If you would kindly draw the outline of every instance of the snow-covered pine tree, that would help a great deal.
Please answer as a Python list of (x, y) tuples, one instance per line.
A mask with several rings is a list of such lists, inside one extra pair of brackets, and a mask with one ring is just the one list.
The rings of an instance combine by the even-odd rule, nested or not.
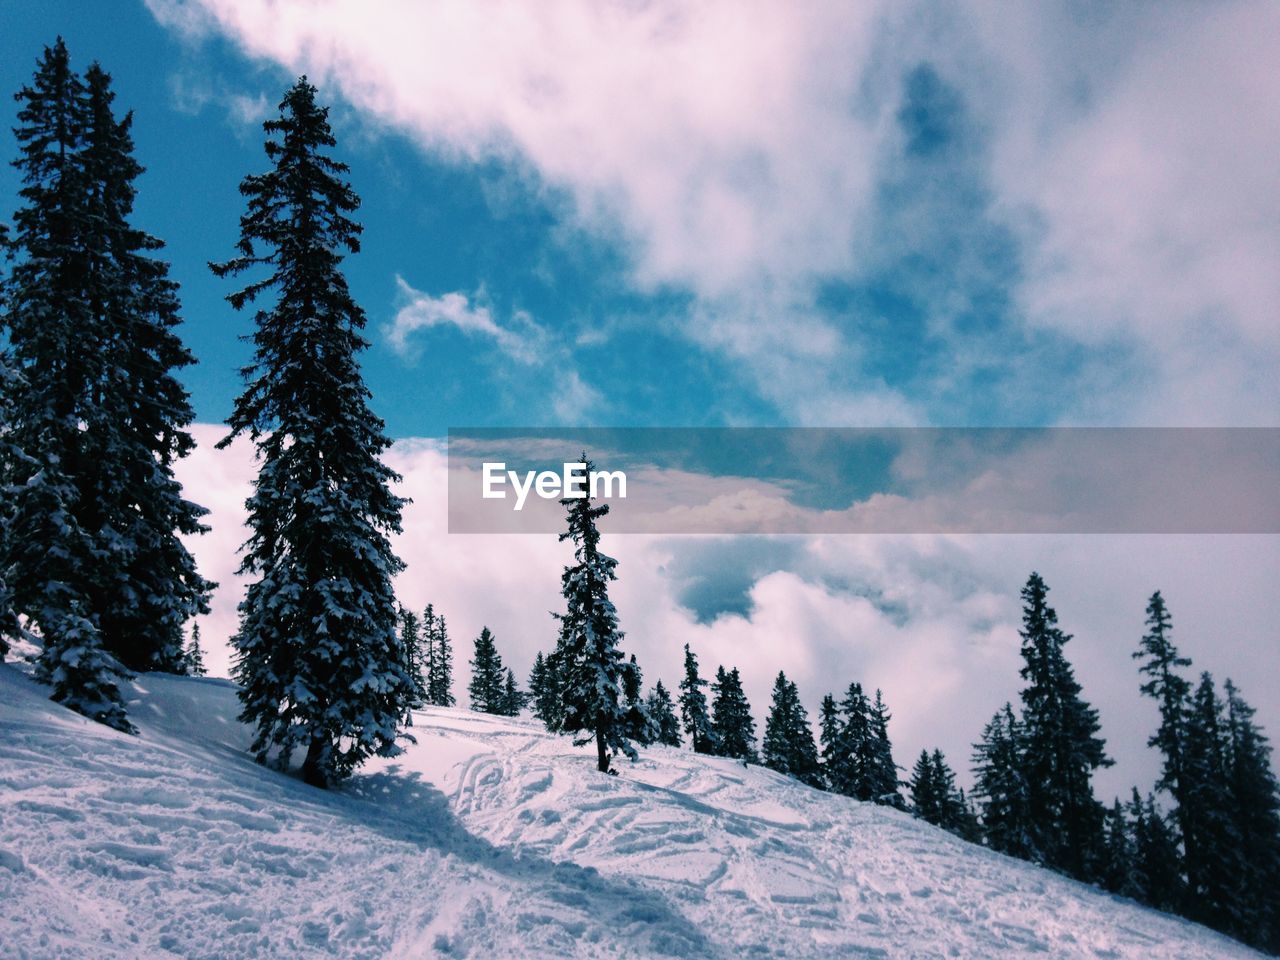
[(974, 795), (978, 800), (985, 843), (997, 851), (1037, 863), (1040, 859), (1035, 840), (1035, 831), (1030, 818), (1029, 791), (1022, 762), (1022, 731), (1011, 705), (1007, 702), (985, 727), (980, 741), (974, 745), (973, 770), (975, 781)]
[(207, 675), (207, 669), (204, 662), (203, 653), (200, 641), (200, 632), (199, 623), (192, 625), (190, 637), (185, 649), (183, 659), (183, 671), (187, 676), (202, 677)]
[(647, 698), (648, 713), (655, 730), (655, 742), (665, 745), (677, 747), (681, 746), (680, 724), (675, 712), (675, 706), (670, 694), (659, 679)]
[[(14, 439), (13, 406), (14, 395), (21, 387), (22, 381), (10, 362), (7, 350), (0, 349), (0, 663), (4, 660), (10, 650), (8, 637), (19, 635), (19, 620), (13, 604), (12, 592), (8, 585), (9, 573), (3, 565), (9, 553), (8, 540), (11, 523), (10, 514), (15, 493), (10, 480), (19, 469), (23, 456)], [(7, 310), (7, 270), (10, 257), (8, 225), (0, 221), (0, 330), (4, 329)]]
[(424, 642), (418, 616), (410, 609), (401, 607), (399, 615), (400, 619), (400, 641), (405, 659), (405, 670), (412, 685), (413, 693), (405, 712), (405, 723), (411, 723), (411, 710), (420, 708), (427, 703), (427, 679), (424, 675)]
[(257, 312), (253, 362), (243, 370), (247, 388), (236, 401), (224, 447), (245, 432), (256, 442), (259, 471), (248, 505), (251, 534), (240, 571), (255, 578), (240, 606), (240, 627), (232, 642), (237, 652), (235, 677), (241, 684), (242, 720), (257, 727), (252, 749), (261, 763), (275, 750), (284, 765), (299, 746), (307, 750), (303, 767), (306, 782), (325, 787), (346, 776), (370, 754), (395, 755), (398, 724), (413, 693), (400, 644), (392, 577), (403, 568), (388, 539), (400, 530), (403, 500), (390, 491), (398, 477), (379, 458), (390, 445), (382, 421), (372, 413), (356, 355), (368, 345), (361, 333), (367, 319), (351, 295), (341, 269), (344, 254), (358, 252), (361, 227), (349, 217), (360, 202), (344, 178), (349, 168), (328, 155), (335, 141), (313, 86), (303, 77), (283, 96), (278, 117), (264, 123), (269, 170), (241, 181), (247, 203), (235, 259), (211, 267), (220, 278), (256, 271), (256, 279), (227, 298), (235, 309), (269, 298)]
[(453, 652), (446, 619), (443, 615), (433, 615), (432, 609), (429, 605), (426, 616), (434, 623), (434, 630), (430, 634), (430, 648), (427, 694), (428, 703), (438, 706), (451, 707), (457, 702), (452, 692)]
[(475, 641), (473, 658), (470, 662), (471, 678), (468, 687), (470, 710), (493, 714), (503, 714), (505, 709), (504, 694), (505, 671), (491, 631), (485, 626)]
[(1186, 898), (1182, 877), (1182, 860), (1174, 830), (1156, 806), (1154, 797), (1150, 795), (1143, 801), (1135, 787), (1128, 808), (1133, 834), (1134, 867), (1132, 872), (1136, 899), (1160, 910), (1175, 912), (1185, 908)]
[[(556, 669), (562, 685), (564, 709), (563, 730), (580, 736), (579, 744), (595, 738), (598, 770), (610, 772), (610, 755), (622, 754), (634, 759), (638, 756), (628, 736), (628, 711), (625, 695), (632, 667), (619, 647), (622, 638), (616, 611), (608, 595), (608, 584), (616, 578), (616, 561), (599, 551), (600, 533), (596, 522), (609, 512), (609, 504), (593, 506), (591, 496), (561, 499), (561, 505), (567, 509), (567, 530), (558, 538), (574, 543), (574, 563), (565, 567), (562, 577), (562, 593), (566, 602), (566, 612), (556, 615), (560, 623), (560, 635), (556, 653)], [(592, 468), (584, 453), (581, 459), (589, 474)]]
[(679, 686), (680, 693), (679, 701), (683, 727), (694, 753), (711, 754), (716, 753), (716, 741), (709, 714), (706, 695), (702, 689), (709, 684), (699, 676), (697, 659), (686, 642), (684, 652), (684, 676)]
[(1027, 685), (1020, 694), (1023, 702), (1023, 759), (1029, 790), (1029, 803), (1036, 844), (1046, 863), (1084, 881), (1094, 879), (1094, 862), (1100, 845), (1103, 809), (1093, 795), (1091, 779), (1094, 769), (1112, 764), (1105, 752), (1105, 741), (1098, 735), (1100, 727), (1097, 711), (1085, 701), (1063, 649), (1071, 637), (1059, 628), (1056, 612), (1047, 602), (1048, 587), (1038, 573), (1032, 573), (1021, 595), (1024, 602), (1021, 652), (1025, 662), (1020, 672)]
[(88, 294), (106, 338), (104, 378), (94, 393), (98, 420), (85, 435), (92, 476), (92, 507), (82, 510), (82, 518), (91, 517), (116, 559), (93, 602), (105, 649), (133, 669), (182, 670), (185, 623), (193, 616), (208, 612), (208, 597), (213, 585), (198, 574), (194, 559), (180, 538), (208, 531), (201, 519), (208, 511), (184, 498), (173, 465), (195, 448), (188, 429), (194, 417), (187, 392), (174, 372), (196, 362), (175, 332), (181, 321), (176, 283), (169, 278), (169, 265), (154, 256), (165, 244), (130, 224), (141, 166), (133, 156), (132, 113), (115, 119), (110, 76), (95, 63), (86, 70), (87, 120), (82, 158), (95, 234), (88, 238), (93, 280)]
[(1280, 954), (1280, 797), (1271, 764), (1271, 751), (1268, 739), (1254, 720), (1255, 709), (1245, 701), (1229, 679), (1224, 686), (1226, 695), (1230, 793), (1241, 862), (1239, 914), (1244, 927), (1236, 934), (1253, 945), (1274, 954)]
[(755, 763), (759, 762), (756, 750), (755, 726), (748, 701), (742, 688), (740, 674), (736, 667), (727, 672), (720, 666), (713, 686), (712, 725), (718, 755)]
[(775, 680), (770, 711), (766, 721), (762, 757), (763, 764), (776, 771), (793, 777), (801, 782), (820, 789), (825, 786), (811, 727), (795, 684), (787, 679), (782, 670)]
[(842, 751), (842, 725), (838, 706), (832, 694), (827, 693), (821, 702), (819, 718), (819, 736), (823, 777), (826, 789), (834, 793), (846, 794), (846, 784), (849, 778), (848, 765)]
[[(40, 58), (32, 83), (17, 93), (19, 157), (14, 163), (22, 179), (11, 244), (17, 256), (6, 284), (5, 332), (15, 373), (22, 378), (22, 390), (11, 390), (7, 430), (10, 449), (23, 453), (6, 461), (8, 527), (1, 564), (13, 613), (25, 618), (42, 640), (36, 676), (53, 686), (52, 699), (121, 730), (131, 730), (118, 687), (126, 671), (104, 648), (94, 601), (121, 557), (118, 543), (104, 541), (93, 493), (99, 486), (88, 437), (112, 433), (97, 402), (112, 358), (110, 325), (101, 323), (87, 289), (91, 259), (88, 250), (103, 243), (90, 203), (91, 181), (83, 158), (89, 120), (88, 96), (82, 80), (72, 69), (61, 37)], [(6, 624), (12, 635), (17, 621), (12, 615)]]

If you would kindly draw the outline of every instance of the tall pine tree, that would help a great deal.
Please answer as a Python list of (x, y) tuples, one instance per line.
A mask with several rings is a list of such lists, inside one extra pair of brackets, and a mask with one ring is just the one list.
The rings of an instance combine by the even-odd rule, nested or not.
[(351, 295), (341, 268), (345, 254), (358, 252), (361, 227), (349, 217), (360, 201), (345, 180), (348, 168), (328, 155), (336, 143), (313, 86), (303, 77), (284, 94), (278, 118), (264, 122), (269, 170), (243, 179), (240, 190), (247, 202), (235, 259), (211, 266), (219, 278), (253, 272), (254, 279), (227, 298), (235, 310), (257, 302), (254, 360), (242, 371), (246, 381), (220, 446), (247, 432), (257, 446), (259, 472), (247, 504), (251, 531), (240, 570), (254, 578), (240, 607), (240, 628), (233, 640), (244, 720), (257, 728), (252, 750), (262, 763), (275, 748), (283, 765), (299, 746), (306, 751), (303, 767), (306, 782), (324, 787), (348, 775), (369, 754), (397, 754), (397, 725), (414, 693), (400, 644), (392, 577), (403, 568), (388, 539), (400, 530), (403, 500), (390, 491), (398, 477), (379, 458), (390, 445), (382, 421), (372, 413), (356, 355), (368, 345), (361, 333), (367, 319)]
[(505, 669), (491, 632), (486, 625), (475, 641), (473, 658), (470, 662), (471, 678), (468, 687), (470, 710), (493, 714), (504, 714), (506, 705), (504, 693)]
[(736, 667), (727, 672), (720, 666), (713, 688), (712, 725), (718, 755), (750, 762), (758, 762), (755, 739), (755, 726), (747, 699), (742, 688), (739, 671)]
[(448, 633), (446, 617), (434, 614), (433, 606), (428, 605), (424, 618), (424, 629), (428, 647), (427, 664), (427, 703), (438, 706), (450, 707), (457, 703), (452, 691), (453, 654), (451, 641)]
[(1082, 880), (1092, 880), (1101, 841), (1103, 809), (1092, 793), (1092, 771), (1111, 762), (1106, 756), (1097, 713), (1084, 699), (1063, 647), (1072, 638), (1058, 627), (1057, 614), (1047, 602), (1048, 588), (1038, 573), (1032, 573), (1022, 592), (1023, 610), (1021, 677), (1028, 683), (1021, 693), (1023, 704), (1023, 761), (1029, 789), (1029, 806), (1035, 846), (1045, 863)]
[[(564, 614), (556, 614), (561, 626), (555, 666), (562, 685), (564, 710), (562, 727), (565, 732), (581, 735), (578, 742), (596, 741), (598, 770), (610, 773), (610, 756), (621, 753), (634, 760), (637, 755), (628, 735), (633, 731), (625, 692), (631, 684), (632, 663), (627, 661), (620, 647), (621, 634), (615, 609), (608, 595), (608, 584), (616, 578), (616, 560), (600, 552), (598, 521), (609, 512), (609, 504), (593, 505), (591, 496), (567, 497), (560, 501), (567, 511), (567, 530), (560, 534), (560, 541), (569, 540), (574, 544), (574, 562), (566, 567), (562, 576), (562, 592), (567, 606)], [(582, 460), (588, 475), (592, 468), (584, 453)]]

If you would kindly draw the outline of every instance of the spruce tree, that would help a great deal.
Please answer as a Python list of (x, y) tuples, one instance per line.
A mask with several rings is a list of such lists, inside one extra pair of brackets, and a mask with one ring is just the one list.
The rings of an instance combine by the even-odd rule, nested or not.
[(898, 768), (893, 758), (891, 742), (888, 733), (888, 723), (891, 718), (881, 692), (878, 688), (870, 710), (870, 720), (869, 763), (867, 773), (867, 781), (871, 800), (879, 804), (902, 807), (903, 801), (899, 791)]
[(1014, 714), (1011, 704), (1007, 703), (985, 727), (980, 742), (975, 745), (973, 757), (975, 784), (974, 794), (978, 801), (985, 842), (994, 850), (1030, 861), (1037, 860), (1036, 832), (1031, 817), (1028, 785), (1022, 761), (1022, 728)]
[(676, 747), (681, 746), (680, 723), (675, 713), (675, 706), (670, 694), (659, 679), (647, 699), (648, 714), (654, 726), (656, 743)]
[(627, 668), (622, 677), (625, 708), (624, 737), (643, 746), (653, 743), (657, 736), (656, 728), (648, 710), (647, 704), (642, 697), (643, 674), (633, 653), (629, 658)]
[(736, 667), (726, 673), (722, 666), (718, 668), (716, 681), (713, 685), (712, 724), (718, 755), (742, 760), (746, 762), (758, 762), (755, 740), (755, 727), (748, 702), (742, 687), (739, 672)]
[(1103, 834), (1098, 869), (1098, 883), (1106, 890), (1124, 896), (1137, 898), (1139, 891), (1136, 869), (1136, 852), (1130, 824), (1120, 801), (1117, 797), (1111, 807), (1107, 810), (1104, 817)]
[[(610, 756), (621, 753), (634, 760), (638, 756), (628, 736), (631, 727), (625, 693), (631, 681), (632, 666), (619, 646), (622, 638), (615, 609), (608, 595), (608, 584), (616, 578), (616, 560), (600, 552), (597, 521), (609, 513), (609, 504), (593, 505), (591, 496), (567, 497), (560, 501), (567, 512), (567, 529), (558, 539), (574, 543), (574, 562), (566, 567), (562, 575), (562, 592), (567, 606), (564, 614), (556, 614), (560, 627), (556, 669), (562, 685), (564, 710), (562, 727), (566, 732), (579, 735), (578, 744), (595, 740), (599, 772), (610, 773)], [(587, 474), (593, 470), (584, 453), (582, 458)]]
[(1111, 762), (1106, 756), (1097, 713), (1081, 696), (1081, 690), (1062, 648), (1072, 638), (1058, 627), (1056, 611), (1047, 603), (1048, 588), (1038, 573), (1032, 573), (1023, 591), (1022, 678), (1028, 682), (1021, 694), (1023, 702), (1023, 762), (1029, 788), (1029, 803), (1035, 846), (1047, 864), (1082, 880), (1092, 880), (1101, 838), (1102, 809), (1092, 793), (1092, 771)]
[(766, 721), (762, 758), (764, 765), (780, 773), (790, 776), (810, 786), (821, 789), (824, 783), (812, 730), (795, 684), (787, 679), (781, 670), (775, 680), (770, 711)]
[(506, 670), (501, 699), (501, 713), (506, 716), (515, 717), (520, 714), (526, 704), (526, 696), (519, 688), (513, 672), (509, 666)]
[(1227, 698), (1227, 722), (1230, 805), (1234, 815), (1234, 832), (1238, 842), (1240, 900), (1236, 907), (1240, 922), (1237, 935), (1254, 946), (1275, 954), (1280, 952), (1280, 796), (1271, 766), (1271, 752), (1267, 738), (1253, 719), (1255, 711), (1243, 698), (1229, 679), (1224, 686)]
[(1186, 896), (1182, 878), (1182, 860), (1174, 830), (1157, 808), (1153, 796), (1148, 795), (1144, 803), (1135, 787), (1128, 809), (1129, 818), (1133, 825), (1133, 849), (1134, 861), (1132, 876), (1135, 889), (1135, 898), (1159, 910), (1174, 912), (1184, 908)]
[(684, 662), (684, 676), (679, 686), (680, 694), (679, 699), (683, 728), (695, 753), (712, 754), (716, 752), (716, 741), (709, 714), (706, 696), (703, 689), (708, 683), (699, 676), (697, 659), (686, 642)]
[(486, 625), (475, 641), (473, 658), (470, 662), (471, 678), (468, 688), (471, 710), (493, 714), (503, 714), (506, 708), (505, 695), (505, 671), (492, 634)]
[(203, 657), (203, 653), (200, 642), (200, 629), (198, 624), (193, 624), (189, 641), (184, 652), (183, 671), (187, 676), (202, 677), (207, 675), (207, 671)]
[(819, 736), (823, 776), (826, 789), (834, 793), (846, 794), (849, 775), (847, 760), (843, 753), (842, 734), (843, 727), (838, 706), (832, 694), (826, 694), (821, 702)]
[(344, 178), (349, 168), (328, 155), (336, 143), (314, 87), (303, 77), (283, 96), (278, 117), (264, 123), (269, 170), (243, 179), (240, 190), (247, 202), (235, 259), (211, 267), (220, 278), (251, 272), (255, 278), (227, 298), (235, 310), (257, 302), (254, 360), (242, 371), (247, 387), (237, 400), (222, 447), (244, 433), (256, 443), (259, 471), (248, 505), (250, 534), (240, 572), (255, 578), (240, 605), (240, 627), (233, 640), (243, 720), (257, 728), (252, 750), (262, 763), (275, 748), (282, 766), (299, 746), (306, 750), (303, 771), (307, 782), (324, 787), (350, 774), (369, 754), (398, 754), (397, 725), (414, 693), (400, 642), (392, 577), (403, 568), (388, 539), (400, 531), (403, 500), (390, 490), (399, 477), (379, 459), (391, 443), (371, 409), (356, 355), (368, 345), (361, 332), (367, 320), (350, 293), (341, 268), (345, 254), (359, 252), (361, 227), (349, 217), (360, 202)]
[(424, 659), (423, 639), (417, 615), (411, 610), (401, 607), (399, 615), (400, 619), (400, 642), (404, 657), (404, 668), (412, 687), (412, 694), (406, 706), (405, 723), (411, 723), (411, 710), (422, 708), (427, 702), (427, 680), (423, 673)]
[(433, 615), (432, 608), (428, 605), (427, 616), (434, 624), (434, 629), (430, 634), (428, 666), (427, 699), (432, 705), (448, 707), (455, 705), (456, 700), (452, 692), (453, 653), (446, 618), (442, 615)]
[[(105, 531), (96, 495), (103, 486), (101, 472), (117, 465), (102, 461), (93, 446), (116, 432), (100, 400), (118, 349), (112, 349), (116, 328), (97, 307), (107, 294), (96, 281), (119, 282), (119, 274), (102, 269), (106, 240), (91, 200), (95, 187), (85, 156), (90, 121), (88, 95), (82, 79), (73, 71), (61, 37), (41, 57), (31, 85), (19, 90), (18, 139), (21, 206), (14, 215), (16, 260), (6, 284), (5, 328), (13, 370), (9, 375), (8, 443), (23, 455), (6, 459), (7, 527), (0, 564), (10, 605), (2, 625), (16, 638), (18, 617), (25, 618), (43, 643), (35, 675), (53, 687), (52, 699), (106, 724), (131, 732), (118, 686), (128, 673), (104, 647), (98, 607), (110, 579), (123, 563), (128, 544)], [(13, 377), (21, 378), (22, 390), (13, 390)]]
[(559, 679), (556, 669), (555, 655), (545, 656), (540, 652), (536, 656), (530, 679), (530, 692), (534, 713), (543, 723), (548, 731), (560, 732), (563, 721), (563, 704)]
[(941, 825), (945, 815), (945, 806), (943, 793), (944, 785), (938, 783), (936, 767), (928, 751), (923, 749), (913, 768), (909, 784), (910, 807), (915, 816), (935, 825)]

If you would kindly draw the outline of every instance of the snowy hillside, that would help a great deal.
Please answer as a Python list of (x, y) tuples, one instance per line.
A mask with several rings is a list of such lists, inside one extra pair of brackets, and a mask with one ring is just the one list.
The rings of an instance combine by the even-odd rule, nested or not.
[(613, 778), (595, 774), (590, 754), (525, 722), (433, 708), (415, 716), (416, 744), (403, 757), (369, 766), (340, 792), (326, 793), (255, 765), (246, 757), (233, 686), (224, 681), (145, 676), (134, 685), (130, 713), (143, 731), (139, 738), (120, 735), (60, 708), (13, 666), (0, 666), (0, 954), (18, 958), (250, 957), (978, 957), (1027, 955), (1155, 958), (1258, 956), (1216, 934), (972, 846), (899, 813), (810, 790), (761, 769), (657, 747)]

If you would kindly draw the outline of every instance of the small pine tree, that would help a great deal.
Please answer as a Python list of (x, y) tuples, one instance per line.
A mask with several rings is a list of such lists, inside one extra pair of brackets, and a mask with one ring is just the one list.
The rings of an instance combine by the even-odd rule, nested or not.
[(748, 702), (742, 687), (739, 672), (736, 667), (727, 672), (720, 666), (713, 687), (712, 726), (718, 755), (742, 760), (746, 762), (758, 762), (755, 741), (755, 727)]
[(183, 671), (187, 676), (202, 677), (207, 675), (207, 671), (203, 657), (203, 653), (200, 642), (200, 629), (198, 624), (193, 624), (189, 640), (184, 652)]
[(707, 700), (703, 689), (708, 683), (699, 676), (697, 658), (692, 652), (689, 645), (685, 643), (684, 676), (679, 686), (680, 692), (679, 700), (683, 727), (694, 753), (712, 754), (716, 752), (715, 736), (708, 710)]
[(870, 712), (870, 753), (867, 776), (870, 797), (875, 803), (902, 808), (904, 804), (899, 791), (898, 768), (893, 758), (891, 742), (888, 733), (888, 723), (891, 718), (881, 692), (877, 688)]
[(530, 691), (535, 715), (541, 720), (548, 731), (560, 732), (563, 722), (563, 702), (560, 682), (557, 670), (557, 660), (554, 654), (545, 657), (539, 652), (535, 660), (533, 672), (530, 679)]
[(846, 794), (846, 785), (850, 777), (842, 747), (842, 724), (838, 706), (832, 694), (826, 694), (823, 699), (820, 708), (820, 730), (821, 758), (823, 777), (826, 789), (834, 793)]
[(945, 816), (943, 794), (943, 785), (938, 783), (936, 766), (927, 750), (922, 750), (913, 768), (909, 783), (910, 805), (915, 816), (935, 825), (941, 825)]
[(455, 705), (456, 699), (452, 693), (453, 665), (453, 652), (446, 619), (442, 614), (435, 618), (431, 664), (428, 685), (428, 698), (430, 703), (437, 706), (451, 707)]
[(633, 653), (629, 658), (622, 676), (622, 680), (625, 706), (624, 737), (643, 746), (653, 743), (657, 736), (657, 730), (649, 713), (647, 704), (642, 697), (643, 674)]
[(412, 724), (412, 710), (422, 708), (427, 702), (427, 679), (424, 674), (425, 656), (423, 637), (417, 615), (411, 610), (401, 607), (400, 612), (400, 641), (405, 660), (404, 668), (412, 687), (412, 694), (406, 706), (405, 717), (406, 724)]
[(1136, 853), (1132, 829), (1120, 800), (1116, 798), (1105, 816), (1097, 882), (1106, 890), (1123, 896), (1136, 898), (1139, 892), (1136, 871)]
[(670, 693), (659, 679), (647, 699), (648, 712), (655, 729), (655, 743), (676, 747), (681, 746), (680, 724), (675, 712), (675, 706)]
[(508, 667), (506, 671), (501, 700), (501, 715), (513, 717), (519, 716), (526, 703), (526, 696), (519, 688), (513, 671)]
[(822, 789), (824, 782), (811, 727), (795, 684), (787, 679), (784, 672), (780, 671), (775, 681), (770, 712), (766, 721), (762, 758), (765, 766), (815, 788)]
[[(593, 506), (591, 496), (566, 497), (560, 501), (567, 512), (567, 529), (559, 538), (574, 543), (574, 563), (567, 566), (562, 575), (562, 591), (566, 604), (565, 613), (556, 615), (561, 624), (556, 669), (562, 684), (564, 709), (563, 730), (580, 735), (579, 744), (595, 738), (599, 772), (610, 773), (610, 755), (623, 754), (634, 760), (638, 756), (628, 736), (632, 729), (625, 692), (632, 683), (632, 666), (620, 648), (621, 634), (615, 609), (608, 595), (608, 584), (616, 578), (616, 560), (600, 552), (598, 521), (609, 512), (609, 504)], [(582, 459), (588, 475), (592, 468), (584, 453)]]
[(502, 715), (506, 708), (504, 667), (492, 635), (486, 625), (475, 641), (473, 658), (470, 662), (471, 678), (468, 688), (471, 711)]
[(317, 103), (315, 88), (303, 77), (284, 94), (278, 117), (264, 123), (269, 170), (243, 179), (240, 190), (247, 202), (235, 259), (210, 266), (219, 278), (254, 272), (257, 278), (227, 298), (235, 310), (271, 297), (256, 313), (255, 352), (220, 448), (245, 433), (256, 443), (259, 471), (248, 506), (251, 531), (241, 566), (242, 573), (256, 577), (240, 606), (240, 627), (234, 639), (243, 721), (257, 727), (252, 749), (261, 763), (274, 752), (283, 766), (299, 746), (307, 750), (302, 770), (307, 783), (325, 787), (347, 776), (370, 754), (396, 755), (398, 727), (415, 689), (404, 668), (392, 578), (404, 568), (389, 541), (400, 530), (403, 501), (390, 488), (400, 478), (380, 460), (391, 442), (371, 408), (356, 356), (368, 345), (361, 332), (367, 319), (352, 297), (341, 267), (345, 254), (359, 252), (361, 227), (349, 217), (360, 202), (344, 178), (349, 169), (327, 153), (335, 144), (326, 109)]
[(985, 727), (980, 742), (975, 745), (973, 757), (976, 796), (978, 800), (985, 843), (996, 851), (1035, 862), (1038, 856), (1029, 804), (1029, 790), (1022, 764), (1022, 728), (1007, 702)]

